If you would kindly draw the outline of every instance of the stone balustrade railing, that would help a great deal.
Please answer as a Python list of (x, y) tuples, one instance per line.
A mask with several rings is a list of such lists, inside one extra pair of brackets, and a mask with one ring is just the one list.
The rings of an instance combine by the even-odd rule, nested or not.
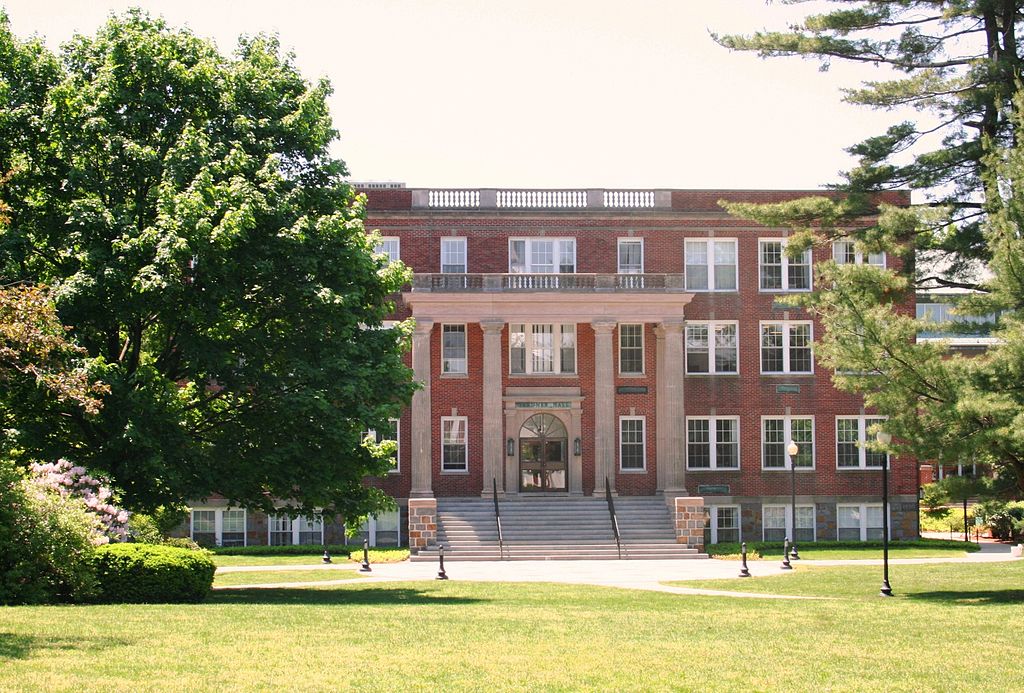
[(416, 209), (545, 210), (573, 210), (588, 209), (641, 210), (672, 209), (672, 190), (551, 189), (504, 189), (482, 188), (478, 189), (412, 189), (412, 208)]
[(429, 292), (536, 292), (560, 291), (581, 292), (631, 292), (635, 291), (670, 292), (684, 292), (683, 274), (639, 274), (549, 273), (533, 274), (517, 273), (471, 274), (449, 273), (416, 273), (413, 279), (413, 290)]

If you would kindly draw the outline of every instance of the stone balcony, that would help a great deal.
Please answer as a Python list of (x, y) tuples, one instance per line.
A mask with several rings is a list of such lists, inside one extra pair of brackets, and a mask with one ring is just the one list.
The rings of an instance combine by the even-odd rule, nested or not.
[(437, 293), (460, 292), (630, 292), (681, 293), (685, 291), (683, 274), (612, 274), (590, 273), (544, 273), (538, 274), (516, 273), (476, 273), (470, 274), (448, 273), (416, 273), (412, 285), (413, 292), (432, 292)]

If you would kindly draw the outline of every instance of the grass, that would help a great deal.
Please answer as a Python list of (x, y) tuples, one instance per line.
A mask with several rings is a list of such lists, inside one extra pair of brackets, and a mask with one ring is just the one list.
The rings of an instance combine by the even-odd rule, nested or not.
[(216, 574), (214, 582), (215, 587), (277, 583), (325, 581), (330, 580), (344, 580), (357, 578), (362, 575), (355, 570), (343, 569), (334, 569), (332, 570), (297, 570), (275, 571), (251, 571)]
[[(815, 542), (799, 544), (798, 550), (801, 557), (810, 560), (880, 559), (882, 555), (882, 542)], [(913, 541), (890, 542), (889, 551), (890, 558), (925, 558), (963, 556), (965, 553), (979, 551), (978, 545), (973, 543), (940, 539), (921, 539)], [(770, 558), (778, 556), (781, 561), (782, 549), (782, 542), (749, 542), (748, 547), (748, 559), (753, 560), (759, 557)], [(736, 543), (708, 545), (706, 551), (714, 558), (739, 560), (741, 547)]]
[[(840, 599), (798, 602), (681, 595), (572, 585), (446, 582), (371, 583), (355, 580), (337, 587), (218, 591), (208, 603), (196, 605), (13, 607), (0, 609), (0, 690), (36, 691), (183, 690), (409, 690), (711, 690), (994, 691), (1019, 690), (1019, 628), (1024, 597), (1024, 562), (896, 566), (892, 575), (897, 597), (887, 601), (873, 596), (880, 581), (879, 568), (798, 569), (786, 577), (714, 582), (714, 586), (810, 593), (839, 593)], [(980, 652), (984, 657), (949, 656), (948, 652)], [(942, 632), (942, 653), (928, 646)]]
[[(217, 566), (299, 565), (313, 565), (322, 563), (321, 554), (309, 555), (228, 555), (214, 554), (212, 558)], [(371, 563), (388, 563), (405, 561), (409, 556), (409, 550), (405, 548), (370, 548), (369, 553), (369, 559)], [(362, 562), (362, 550), (352, 547), (353, 551), (351, 558), (341, 555), (332, 555), (335, 563), (350, 561)]]

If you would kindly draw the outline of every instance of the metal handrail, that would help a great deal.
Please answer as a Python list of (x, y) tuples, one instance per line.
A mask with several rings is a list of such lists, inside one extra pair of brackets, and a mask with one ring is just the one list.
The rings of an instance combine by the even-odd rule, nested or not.
[(496, 485), (496, 479), (492, 477), (492, 484), (494, 511), (497, 529), (499, 545), (499, 559), (504, 561), (503, 536)]
[(609, 480), (606, 475), (606, 496), (613, 532), (617, 547), (618, 554), (618, 558), (622, 559), (621, 541), (619, 527), (613, 501)]

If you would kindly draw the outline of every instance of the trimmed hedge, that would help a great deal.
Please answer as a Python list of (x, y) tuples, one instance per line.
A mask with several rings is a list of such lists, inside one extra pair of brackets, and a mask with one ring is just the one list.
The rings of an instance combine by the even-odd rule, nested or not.
[[(889, 548), (908, 547), (947, 549), (951, 551), (972, 552), (981, 550), (977, 544), (956, 540), (934, 539), (919, 539), (915, 540), (894, 540), (889, 542)], [(825, 549), (882, 549), (883, 543), (880, 539), (869, 541), (834, 541), (800, 542), (798, 547), (810, 549), (818, 548)], [(756, 552), (765, 557), (782, 554), (783, 542), (756, 542), (747, 542), (748, 554)], [(740, 554), (741, 547), (739, 543), (708, 544), (704, 550), (711, 556)]]
[(211, 590), (216, 567), (206, 552), (167, 546), (132, 543), (124, 543), (97, 547), (94, 558), (99, 586), (98, 601), (109, 603), (174, 603), (202, 601)]
[(325, 549), (334, 557), (340, 557), (349, 556), (356, 547), (345, 545), (330, 545), (326, 547), (322, 545), (303, 545), (269, 546), (258, 545), (260, 546), (234, 547), (218, 547), (207, 549), (215, 555), (262, 556), (322, 555)]

